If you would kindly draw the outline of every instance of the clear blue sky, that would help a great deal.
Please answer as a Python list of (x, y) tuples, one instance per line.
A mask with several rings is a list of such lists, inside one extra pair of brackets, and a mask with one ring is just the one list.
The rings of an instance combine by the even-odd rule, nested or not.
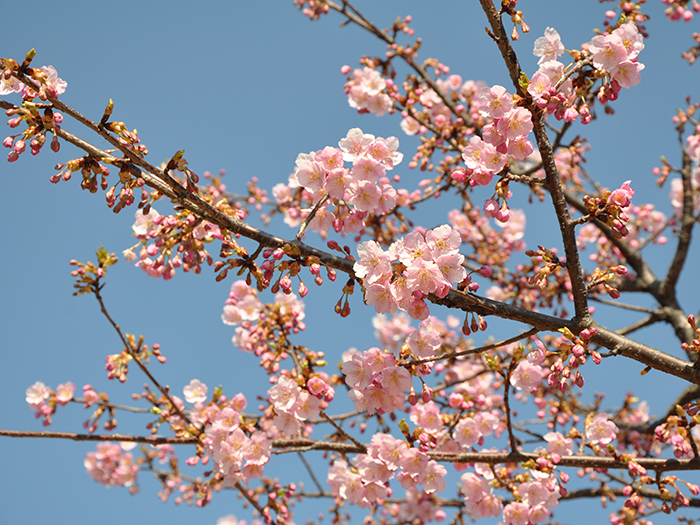
[[(62, 100), (97, 121), (110, 97), (116, 102), (113, 118), (137, 129), (156, 165), (184, 147), (190, 167), (197, 173), (226, 169), (228, 189), (240, 192), (254, 175), (266, 189), (288, 178), (297, 154), (333, 145), (354, 126), (379, 136), (397, 135), (408, 158), (413, 144), (398, 128), (399, 117), (358, 116), (347, 104), (340, 67), (385, 52), (381, 42), (354, 27), (339, 28), (340, 17), (332, 15), (312, 24), (289, 1), (253, 2), (37, 2), (4, 5), (0, 56), (21, 61), (29, 48), (38, 51), (33, 65), (53, 65), (69, 86)], [(16, 164), (0, 163), (3, 190), (0, 194), (6, 248), (0, 262), (0, 323), (3, 361), (0, 367), (0, 429), (42, 430), (24, 401), (26, 387), (39, 380), (52, 387), (67, 380), (108, 392), (114, 402), (126, 402), (145, 380), (135, 369), (124, 386), (106, 380), (103, 358), (122, 349), (91, 297), (73, 298), (69, 259), (92, 260), (99, 244), (117, 253), (131, 245), (132, 210), (114, 217), (101, 196), (80, 192), (77, 178), (55, 186), (48, 182), (55, 164), (70, 159), (72, 150), (65, 146), (57, 156), (46, 149), (35, 159), (26, 152)], [(267, 379), (251, 358), (231, 347), (231, 329), (219, 321), (230, 283), (216, 284), (209, 270), (199, 276), (178, 274), (172, 282), (157, 281), (123, 261), (110, 270), (104, 294), (111, 313), (126, 332), (145, 335), (147, 343), (159, 342), (169, 361), (154, 370), (177, 393), (194, 377), (213, 387), (221, 383), (229, 395), (244, 391), (250, 400), (267, 390)], [(207, 509), (178, 508), (155, 498), (156, 486), (147, 473), (141, 476), (142, 493), (131, 497), (125, 489), (106, 489), (86, 476), (82, 458), (95, 445), (54, 440), (0, 440), (0, 525), (51, 523), (212, 523), (229, 512), (250, 520), (234, 493), (219, 495)], [(668, 214), (668, 189), (656, 190), (651, 172), (661, 154), (678, 163), (678, 149), (670, 117), (688, 94), (697, 100), (700, 73), (679, 58), (699, 24), (668, 23), (658, 0), (651, 0), (650, 38), (639, 60), (646, 64), (639, 87), (623, 91), (613, 118), (604, 116), (581, 131), (592, 143), (587, 170), (611, 189), (632, 178), (636, 203), (655, 202)], [(421, 58), (436, 57), (465, 78), (511, 87), (495, 46), (484, 34), (485, 19), (476, 2), (358, 1), (356, 6), (381, 27), (389, 26), (397, 16), (413, 15), (416, 34), (424, 39)], [(341, 287), (326, 286), (309, 294), (305, 343), (329, 354), (333, 363), (348, 346), (366, 348), (375, 344), (370, 321), (373, 312), (355, 295), (351, 319), (341, 320), (331, 312)], [(524, 69), (531, 74), (537, 69), (531, 46), (548, 25), (558, 29), (567, 48), (578, 48), (602, 22), (605, 6), (594, 0), (575, 2), (548, 0), (521, 3), (532, 32), (515, 45)], [(632, 386), (643, 397), (653, 391), (652, 411), (660, 412), (683, 384), (635, 378), (641, 366), (619, 358), (600, 373), (598, 390), (606, 390), (613, 405)], [(555, 221), (543, 205), (526, 239), (529, 245), (557, 245)], [(72, 404), (57, 413), (51, 430), (78, 431), (89, 413)], [(697, 312), (698, 276), (685, 271), (681, 297), (689, 312)], [(645, 341), (671, 353), (678, 347), (669, 333), (647, 334)], [(143, 434), (145, 421), (121, 415), (118, 432)], [(302, 508), (296, 516), (299, 524), (330, 506), (325, 501)], [(446, 222), (446, 208), (440, 205), (425, 214), (427, 227)], [(396, 169), (406, 184), (415, 184), (423, 175), (409, 171), (406, 161)], [(654, 258), (659, 272), (666, 266), (669, 250), (658, 250)], [(294, 236), (282, 223), (270, 227), (281, 236)], [(64, 128), (81, 136), (84, 131), (67, 119)], [(626, 324), (627, 319), (611, 317), (607, 324), (612, 328)], [(297, 471), (300, 465), (290, 460), (283, 467)], [(616, 381), (623, 374), (633, 378), (629, 384)]]

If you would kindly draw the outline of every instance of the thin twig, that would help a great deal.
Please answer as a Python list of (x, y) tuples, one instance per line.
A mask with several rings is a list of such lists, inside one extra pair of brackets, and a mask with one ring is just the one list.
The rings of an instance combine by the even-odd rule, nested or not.
[(435, 357), (409, 361), (408, 365), (419, 365), (425, 363), (439, 361), (469, 355), (478, 354), (497, 348), (511, 344), (520, 340), (526, 339), (535, 335), (540, 331), (535, 328), (528, 330), (528, 331), (499, 342), (493, 343), (474, 349), (467, 350), (459, 352), (443, 354)]

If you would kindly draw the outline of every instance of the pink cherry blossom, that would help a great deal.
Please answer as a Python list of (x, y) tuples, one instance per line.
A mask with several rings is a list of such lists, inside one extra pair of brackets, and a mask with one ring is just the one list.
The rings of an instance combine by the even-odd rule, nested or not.
[(380, 199), (382, 195), (381, 189), (373, 182), (366, 180), (352, 181), (348, 187), (347, 193), (349, 203), (353, 205), (357, 210), (370, 212), (375, 210), (379, 205)]
[(422, 427), (426, 432), (439, 432), (444, 427), (440, 414), (440, 407), (432, 401), (429, 401), (425, 403), (419, 403), (412, 407), (410, 413), (410, 420), (415, 424)]
[(473, 170), (481, 168), (481, 153), (485, 144), (483, 140), (476, 136), (472, 136), (469, 141), (470, 145), (464, 148), (461, 155), (467, 167), (468, 168)]
[(510, 378), (511, 385), (518, 389), (522, 389), (528, 392), (532, 392), (536, 390), (541, 382), (543, 370), (539, 365), (535, 365), (526, 360), (524, 360), (519, 362), (516, 368), (513, 372)]
[(489, 493), (490, 487), (487, 480), (471, 472), (467, 472), (461, 476), (462, 486), (460, 492), (466, 497), (464, 498), (472, 499), (478, 502)]
[(533, 130), (532, 115), (528, 110), (522, 107), (516, 107), (502, 116), (498, 121), (497, 125), (499, 133), (503, 135), (509, 140), (513, 140), (526, 137)]
[(543, 436), (544, 440), (548, 443), (546, 449), (547, 452), (557, 454), (561, 456), (565, 455), (569, 455), (573, 453), (573, 440), (565, 437), (559, 432), (549, 432)]
[(512, 502), (505, 506), (503, 510), (503, 518), (505, 525), (529, 525), (530, 522), (529, 517), (529, 509), (527, 504), (520, 502)]
[(348, 131), (347, 136), (339, 141), (339, 146), (343, 153), (343, 159), (347, 162), (352, 162), (356, 157), (364, 155), (368, 147), (375, 139), (374, 135), (363, 133), (361, 129), (357, 128), (353, 128)]
[(554, 28), (547, 27), (545, 31), (545, 35), (536, 39), (534, 46), (533, 54), (540, 57), (538, 64), (556, 59), (560, 56), (564, 54), (565, 50), (564, 45), (562, 44), (560, 36)]
[(617, 206), (621, 208), (626, 208), (631, 204), (631, 200), (635, 192), (629, 185), (631, 182), (631, 180), (627, 180), (619, 189), (614, 190), (608, 198), (608, 202)]
[(445, 224), (426, 232), (425, 236), (425, 240), (434, 258), (435, 257), (451, 253), (459, 249), (461, 244), (461, 238), (458, 232), (450, 226)]
[(134, 461), (131, 453), (123, 452), (118, 444), (110, 443), (99, 443), (94, 452), (90, 452), (85, 456), (84, 465), (88, 474), (95, 481), (108, 487), (115, 486), (129, 487), (136, 483), (139, 466)]
[(276, 411), (280, 412), (290, 412), (300, 396), (300, 389), (294, 381), (285, 376), (281, 376), (278, 381), (277, 384), (268, 390), (268, 394), (274, 405)]
[(434, 492), (442, 492), (446, 487), (446, 483), (444, 479), (447, 473), (446, 468), (433, 460), (430, 460), (425, 468), (418, 478), (418, 483), (422, 485), (425, 493), (430, 494)]
[(326, 190), (331, 197), (335, 199), (343, 199), (347, 192), (352, 179), (349, 171), (345, 168), (341, 167), (329, 171), (326, 176), (325, 181), (325, 186)]
[(2, 76), (0, 76), (0, 95), (6, 95), (14, 93), (18, 93), (22, 91), (24, 87), (23, 83), (14, 77), (10, 77), (6, 79)]
[(472, 445), (479, 443), (482, 437), (478, 424), (473, 418), (468, 417), (460, 420), (458, 424), (455, 427), (453, 433), (453, 438), (463, 447), (469, 447)]
[(517, 160), (521, 161), (527, 159), (533, 153), (534, 149), (532, 142), (523, 137), (520, 137), (516, 139), (509, 141), (508, 146), (507, 153), (512, 157)]
[(256, 465), (263, 465), (269, 462), (272, 445), (265, 434), (262, 432), (254, 432), (242, 450), (243, 459), (248, 463)]
[(144, 215), (142, 211), (140, 210), (135, 213), (135, 221), (132, 227), (132, 229), (137, 238), (146, 238), (149, 236), (159, 228), (158, 221), (161, 216), (152, 206), (148, 213)]
[(69, 381), (63, 384), (59, 384), (56, 389), (56, 400), (59, 404), (64, 405), (69, 402), (73, 399), (73, 395), (76, 387), (72, 382)]
[(366, 286), (365, 301), (368, 305), (374, 305), (376, 313), (393, 313), (397, 311), (398, 307), (388, 280), (373, 282)]
[(301, 153), (297, 156), (296, 163), (296, 168), (294, 174), (297, 183), (313, 194), (320, 191), (325, 181), (325, 171), (322, 164), (315, 160), (315, 152), (308, 154)]
[(47, 77), (46, 81), (52, 92), (50, 97), (54, 98), (64, 93), (67, 86), (67, 82), (58, 77), (57, 71), (52, 65), (40, 67), (44, 73), (46, 73)]
[(615, 423), (609, 420), (606, 413), (597, 413), (586, 430), (585, 435), (587, 441), (592, 444), (601, 444), (605, 445), (612, 442), (617, 436), (616, 434), (618, 429)]
[(627, 60), (617, 64), (611, 73), (611, 78), (618, 83), (622, 87), (627, 88), (638, 85), (641, 80), (640, 72), (645, 68), (644, 64)]
[(26, 401), (30, 406), (33, 410), (45, 400), (50, 396), (50, 389), (43, 383), (38, 381), (26, 389)]
[(323, 150), (317, 151), (315, 156), (315, 160), (321, 163), (326, 171), (331, 171), (338, 168), (341, 168), (343, 164), (343, 152), (337, 148), (326, 146)]
[(390, 395), (402, 395), (410, 388), (412, 383), (411, 376), (405, 368), (393, 366), (395, 367), (390, 367), (383, 371), (381, 383), (382, 388)]
[(375, 184), (379, 178), (384, 176), (386, 172), (385, 167), (376, 159), (370, 156), (364, 156), (362, 157), (356, 157), (353, 162), (353, 167), (351, 171), (351, 174), (354, 179), (360, 181), (369, 181)]
[[(480, 154), (478, 167), (475, 168), (476, 172), (489, 176), (499, 172), (503, 169), (507, 161), (506, 156), (497, 150), (492, 144), (484, 143)], [(489, 183), (482, 180), (479, 180), (476, 185), (485, 185)], [(519, 123), (516, 128), (521, 129)], [(499, 126), (499, 133), (503, 132)]]
[(407, 287), (411, 292), (419, 291), (425, 295), (435, 292), (440, 285), (444, 283), (450, 284), (446, 280), (437, 264), (432, 261), (427, 261), (422, 258), (418, 258), (407, 268), (405, 272)]
[(601, 35), (595, 36), (588, 45), (588, 48), (593, 55), (592, 60), (596, 68), (612, 71), (616, 66), (627, 59), (627, 51), (619, 34), (614, 34)]
[(643, 42), (643, 37), (639, 32), (637, 25), (633, 23), (626, 23), (616, 29), (611, 33), (619, 37), (627, 53), (627, 59), (634, 61), (645, 46)]
[(419, 328), (413, 331), (408, 337), (406, 341), (414, 356), (418, 358), (425, 358), (434, 356), (441, 343), (438, 332), (432, 326), (430, 322), (424, 321)]
[(356, 276), (360, 278), (364, 278), (367, 283), (373, 283), (378, 281), (391, 274), (391, 260), (389, 254), (386, 253), (376, 241), (371, 240), (358, 245), (357, 250), (360, 260), (354, 263), (353, 268)]
[(206, 385), (201, 382), (197, 379), (192, 379), (188, 385), (183, 388), (185, 399), (188, 403), (204, 403), (207, 398), (207, 393), (208, 389)]
[(514, 103), (512, 97), (503, 86), (495, 85), (492, 88), (486, 87), (480, 89), (479, 94), (479, 100), (482, 105), (482, 112), (494, 119), (500, 118), (513, 108)]

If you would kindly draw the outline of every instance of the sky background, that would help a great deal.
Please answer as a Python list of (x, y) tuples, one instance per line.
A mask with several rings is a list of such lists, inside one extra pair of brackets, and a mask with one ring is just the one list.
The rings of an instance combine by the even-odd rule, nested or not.
[[(16, 2), (3, 6), (0, 56), (21, 61), (29, 48), (38, 51), (33, 66), (53, 65), (69, 86), (61, 100), (97, 121), (111, 97), (115, 103), (113, 118), (137, 129), (155, 165), (182, 149), (194, 172), (226, 170), (228, 190), (241, 193), (250, 177), (258, 177), (264, 189), (287, 179), (298, 153), (335, 145), (353, 126), (378, 136), (398, 136), (407, 159), (395, 169), (410, 189), (424, 176), (406, 167), (416, 142), (401, 133), (398, 116), (357, 115), (347, 104), (341, 65), (357, 66), (360, 56), (384, 54), (383, 43), (353, 26), (339, 28), (341, 18), (334, 14), (312, 23), (287, 0), (264, 2), (52, 2), (38, 0), (29, 4)], [(81, 155), (65, 145), (58, 155), (45, 149), (36, 159), (27, 152), (15, 164), (0, 163), (0, 206), (6, 241), (0, 264), (0, 349), (0, 429), (42, 430), (24, 400), (26, 387), (40, 380), (53, 388), (66, 381), (108, 392), (112, 401), (126, 403), (146, 378), (133, 369), (125, 386), (105, 379), (104, 358), (122, 349), (92, 296), (72, 297), (71, 259), (94, 260), (99, 244), (118, 254), (133, 243), (131, 232), (135, 209), (113, 215), (102, 196), (79, 191), (79, 177), (53, 186), (49, 181), (55, 164)], [(177, 394), (194, 377), (213, 387), (220, 383), (229, 397), (242, 390), (249, 398), (249, 411), (255, 407), (254, 397), (268, 390), (267, 378), (254, 359), (231, 346), (232, 328), (221, 324), (220, 316), (232, 279), (217, 284), (209, 268), (199, 276), (180, 273), (171, 281), (154, 280), (123, 260), (109, 270), (104, 295), (109, 312), (127, 333), (144, 334), (147, 343), (159, 343), (169, 363), (152, 367), (157, 377)], [(251, 519), (233, 492), (221, 494), (206, 509), (179, 507), (156, 499), (157, 486), (147, 473), (140, 476), (141, 493), (131, 497), (126, 489), (104, 488), (86, 476), (82, 458), (95, 444), (66, 441), (0, 438), (0, 525), (51, 523), (215, 523), (218, 517), (232, 513), (242, 519)], [(648, 3), (650, 37), (639, 59), (646, 65), (640, 86), (622, 92), (614, 117), (602, 115), (586, 128), (575, 128), (591, 141), (587, 170), (611, 190), (630, 178), (636, 191), (634, 203), (652, 202), (669, 214), (668, 187), (657, 189), (651, 171), (662, 154), (677, 165), (680, 153), (671, 118), (688, 94), (697, 100), (700, 74), (680, 59), (699, 23), (669, 23), (663, 15), (661, 2)], [(475, 2), (357, 1), (357, 7), (380, 27), (388, 27), (397, 16), (413, 15), (416, 35), (424, 38), (420, 58), (436, 57), (464, 78), (512, 87), (494, 44), (484, 35), (485, 17)], [(340, 284), (312, 288), (307, 301), (307, 330), (297, 341), (327, 353), (333, 364), (350, 345), (363, 349), (376, 345), (371, 324), (373, 309), (363, 307), (359, 292), (352, 298), (352, 317), (342, 320), (331, 311), (340, 294)], [(537, 69), (532, 44), (549, 25), (559, 30), (566, 48), (580, 48), (602, 24), (605, 6), (596, 1), (541, 0), (519, 4), (532, 31), (515, 45), (522, 67), (530, 76)], [(685, 385), (653, 373), (639, 379), (640, 365), (619, 357), (598, 370), (586, 369), (587, 387), (606, 392), (612, 407), (631, 389), (649, 401), (653, 413), (660, 413)], [(560, 246), (549, 200), (528, 210), (528, 246)], [(89, 412), (74, 404), (59, 410), (49, 430), (80, 432)], [(681, 303), (688, 313), (697, 313), (698, 272), (686, 270), (681, 281)], [(657, 330), (637, 336), (657, 348), (679, 354), (670, 330)], [(265, 474), (280, 475), (285, 483), (298, 480), (299, 462), (289, 457)], [(445, 223), (449, 205), (443, 204), (419, 212), (426, 228)], [(146, 420), (121, 414), (117, 432), (143, 434)], [(523, 327), (491, 322), (485, 337), (507, 338)], [(670, 247), (650, 250), (655, 269), (660, 275), (670, 261)], [(298, 509), (298, 524), (331, 506), (324, 500)], [(604, 325), (622, 327), (636, 317), (606, 315)], [(556, 519), (580, 524), (577, 512), (560, 508)], [(67, 117), (64, 128), (102, 146)], [(295, 233), (279, 221), (269, 227), (272, 232), (291, 239)], [(514, 207), (525, 207), (526, 193), (514, 187)], [(456, 496), (455, 487), (442, 495)]]

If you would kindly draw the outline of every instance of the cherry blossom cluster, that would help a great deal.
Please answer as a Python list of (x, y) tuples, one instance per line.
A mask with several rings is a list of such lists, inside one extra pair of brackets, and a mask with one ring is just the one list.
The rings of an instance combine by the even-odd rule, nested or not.
[(635, 192), (630, 186), (631, 180), (623, 182), (621, 187), (612, 191), (604, 192), (601, 197), (592, 197), (585, 195), (583, 198), (584, 203), (589, 211), (591, 219), (595, 218), (600, 220), (611, 227), (616, 238), (621, 238), (625, 237), (630, 233), (626, 225), (630, 218), (623, 209), (628, 208), (631, 204), (631, 200)]
[(681, 20), (688, 22), (692, 20), (694, 12), (700, 12), (700, 3), (696, 0), (661, 0), (663, 4), (668, 6), (664, 11), (669, 20), (674, 21)]
[[(25, 73), (39, 84), (39, 92), (34, 89), (26, 85), (11, 74), (18, 70), (19, 66), (14, 60), (8, 59), (0, 59), (0, 65), (3, 69), (0, 73), (0, 95), (5, 95), (19, 92), (24, 100), (30, 101), (38, 97), (42, 100), (46, 100), (49, 98), (57, 98), (66, 91), (67, 86), (67, 82), (58, 77), (56, 69), (51, 65), (38, 68), (27, 68)], [(27, 56), (26, 65), (28, 65), (35, 55), (31, 52)]]
[(230, 400), (218, 397), (218, 404), (214, 403), (205, 406), (207, 390), (206, 385), (195, 379), (183, 389), (186, 401), (194, 404), (193, 419), (201, 424), (206, 422), (205, 435), (202, 441), (217, 466), (217, 471), (222, 477), (226, 485), (230, 486), (242, 480), (246, 482), (250, 479), (262, 477), (264, 465), (270, 460), (271, 443), (264, 432), (241, 427), (242, 420), (241, 413), (247, 405), (245, 397), (240, 393)]
[(357, 350), (344, 353), (341, 369), (345, 377), (345, 382), (351, 389), (348, 394), (349, 399), (353, 400), (355, 409), (359, 411), (366, 411), (369, 415), (389, 413), (404, 408), (405, 404), (405, 392), (411, 388), (412, 384), (411, 376), (405, 368), (397, 365), (393, 354), (373, 347), (360, 354)]
[(508, 222), (502, 222), (496, 217), (496, 224), (500, 229), (494, 229), (482, 209), (475, 205), (464, 211), (452, 210), (448, 213), (448, 220), (452, 228), (458, 231), (464, 244), (470, 245), (475, 252), (469, 258), (493, 270), (504, 266), (509, 261), (513, 251), (522, 251), (527, 247), (523, 239), (526, 225), (526, 215), (521, 209), (507, 209)]
[(235, 346), (244, 351), (251, 352), (258, 356), (262, 356), (263, 360), (269, 359), (275, 361), (273, 349), (269, 342), (278, 338), (272, 333), (276, 330), (294, 333), (304, 330), (305, 306), (304, 302), (289, 290), (277, 293), (274, 298), (274, 304), (265, 306), (257, 297), (257, 291), (243, 280), (233, 282), (222, 316), (222, 321), (228, 325), (237, 325), (232, 341)]
[(468, 275), (463, 265), (464, 256), (459, 253), (461, 238), (458, 232), (447, 224), (424, 232), (417, 230), (393, 243), (387, 252), (375, 241), (367, 241), (359, 245), (357, 249), (360, 258), (353, 266), (356, 277), (362, 278), (365, 291), (365, 303), (373, 305), (378, 313), (393, 313), (400, 309), (408, 312), (412, 318), (423, 320), (429, 316), (429, 310), (425, 299), (431, 292), (440, 297), (445, 297), (451, 288), (451, 283), (461, 283)]
[[(406, 109), (402, 111), (403, 120), (399, 125), (407, 135), (426, 134), (429, 128), (425, 124), (429, 121), (446, 136), (452, 132), (453, 127), (464, 124), (462, 117), (454, 118), (452, 111), (436, 91), (431, 88), (420, 87), (409, 92), (405, 101)], [(435, 83), (443, 92), (457, 98), (459, 104), (455, 107), (458, 112), (467, 112), (472, 119), (478, 119), (480, 115), (480, 102), (478, 98), (479, 89), (483, 87), (483, 82), (476, 82), (472, 80), (463, 81), (461, 75), (451, 74), (446, 79), (438, 78)], [(441, 70), (437, 70), (438, 73), (445, 71), (449, 72), (449, 68), (443, 66)], [(417, 158), (408, 166), (417, 167)], [(422, 107), (423, 111), (419, 112)]]
[[(631, 205), (625, 212), (628, 217), (628, 221), (625, 226), (628, 232), (625, 240), (632, 248), (636, 249), (650, 242), (661, 245), (665, 244), (668, 239), (663, 233), (669, 222), (664, 213), (658, 210), (651, 203), (640, 206)], [(603, 235), (595, 224), (588, 223), (578, 230), (577, 243), (579, 249), (586, 250), (589, 244), (595, 244), (595, 250), (589, 255), (589, 259), (602, 267), (613, 267), (624, 259), (618, 248), (613, 245), (608, 238)], [(671, 186), (670, 199), (675, 212), (679, 215), (682, 208), (682, 203), (676, 200), (678, 195), (675, 191), (674, 181), (682, 184), (679, 178), (673, 180)], [(696, 211), (700, 211), (700, 203), (698, 203)], [(682, 193), (682, 188), (677, 190)]]
[[(6, 137), (3, 141), (3, 145), (11, 150), (8, 156), (8, 162), (15, 162), (25, 150), (28, 140), (32, 155), (37, 155), (45, 144), (47, 132), (52, 132), (51, 149), (55, 152), (59, 152), (60, 146), (56, 133), (63, 121), (63, 114), (48, 107), (41, 112), (32, 104), (22, 107), (6, 109), (6, 116), (11, 117), (8, 123), (10, 128), (17, 128), (23, 121), (28, 126), (23, 132)], [(0, 66), (5, 67), (0, 72), (0, 96), (19, 92), (25, 101), (29, 102), (38, 97), (45, 101), (48, 97), (56, 98), (65, 92), (67, 83), (58, 77), (56, 70), (53, 66), (44, 66), (39, 69), (31, 68), (26, 72), (33, 78), (40, 83), (39, 93), (27, 86), (11, 74), (18, 65), (13, 60), (0, 59)]]
[[(402, 161), (404, 155), (397, 151), (400, 143), (395, 137), (383, 138), (364, 133), (358, 128), (353, 128), (339, 143), (339, 148), (328, 146), (321, 150), (307, 154), (299, 154), (296, 160), (296, 168), (288, 184), (278, 184), (271, 191), (279, 205), (285, 207), (285, 222), (290, 225), (297, 224), (303, 213), (296, 206), (289, 206), (293, 201), (295, 188), (303, 188), (314, 207), (313, 216), (309, 224), (310, 229), (324, 234), (331, 229), (337, 232), (356, 233), (365, 228), (364, 220), (370, 212), (381, 216), (392, 210), (398, 202), (406, 201), (409, 195), (405, 190), (399, 193), (391, 184), (386, 174)], [(352, 168), (344, 167), (343, 162), (352, 162)], [(331, 205), (335, 205), (335, 212), (329, 209)]]
[(301, 11), (302, 11), (303, 15), (308, 17), (312, 20), (316, 20), (329, 12), (329, 7), (323, 0), (294, 0), (293, 4), (298, 6)]
[(500, 173), (506, 165), (508, 155), (519, 161), (524, 160), (534, 152), (534, 145), (526, 138), (533, 128), (531, 112), (522, 107), (515, 107), (513, 96), (502, 86), (482, 87), (479, 92), (480, 107), (483, 115), (494, 120), (482, 129), (482, 138), (475, 136), (471, 137), (469, 144), (461, 153), (468, 171), (464, 172), (458, 170), (452, 173), (452, 178), (458, 182), (463, 182), (470, 174), (469, 185), (488, 185), (495, 174)]
[(96, 451), (87, 453), (84, 461), (84, 465), (89, 476), (97, 482), (109, 487), (131, 487), (137, 482), (138, 464), (135, 462), (132, 454), (123, 450), (123, 445), (127, 448), (136, 443), (131, 443), (121, 445), (113, 443), (99, 443), (96, 447)]
[[(208, 243), (215, 239), (224, 239), (218, 227), (206, 221), (197, 220), (193, 214), (166, 216), (160, 214), (151, 206), (144, 214), (142, 210), (137, 211), (132, 229), (136, 238), (141, 239), (139, 243), (123, 252), (127, 261), (133, 262), (150, 276), (167, 280), (174, 276), (176, 269), (181, 268), (186, 272), (192, 270), (196, 273), (201, 273), (201, 264), (213, 265), (213, 259), (204, 247), (204, 243)], [(138, 256), (135, 251), (139, 246), (141, 247)]]
[[(534, 54), (539, 57), (539, 68), (530, 81), (527, 90), (539, 108), (544, 108), (557, 119), (572, 122), (580, 116), (583, 124), (589, 123), (591, 119), (590, 110), (584, 100), (577, 101), (579, 95), (563, 64), (556, 59), (566, 51), (558, 33), (554, 28), (547, 28), (544, 36), (537, 39), (534, 48)], [(582, 48), (589, 53), (593, 65), (598, 71), (603, 71), (610, 81), (605, 83), (598, 92), (598, 99), (603, 103), (617, 98), (621, 88), (628, 88), (638, 84), (640, 80), (640, 73), (645, 66), (637, 61), (639, 53), (644, 47), (643, 38), (635, 24), (626, 23), (606, 34), (596, 36)]]
[(29, 405), (30, 409), (36, 412), (36, 418), (44, 417), (43, 423), (45, 427), (51, 425), (51, 417), (55, 412), (58, 405), (64, 406), (73, 399), (73, 395), (76, 387), (71, 381), (58, 385), (55, 391), (54, 391), (41, 382), (38, 381), (26, 389), (26, 401)]
[(556, 477), (544, 475), (533, 481), (517, 483), (513, 485), (514, 492), (518, 495), (518, 499), (504, 506), (502, 500), (492, 493), (490, 482), (495, 477), (486, 465), (477, 464), (474, 472), (466, 472), (460, 479), (462, 483), (461, 493), (464, 497), (466, 508), (473, 518), (477, 519), (502, 515), (503, 521), (506, 525), (529, 525), (545, 522), (552, 514), (552, 510), (558, 506), (558, 502), (562, 494), (562, 490)]
[(267, 391), (274, 408), (275, 414), (273, 423), (279, 432), (286, 436), (293, 436), (300, 430), (302, 423), (306, 420), (318, 417), (320, 410), (326, 408), (328, 403), (334, 398), (334, 390), (324, 378), (316, 376), (308, 381), (307, 389), (301, 389), (295, 380), (286, 376), (281, 376), (273, 387)]
[[(349, 106), (361, 112), (370, 112), (377, 116), (381, 116), (392, 110), (392, 98), (384, 92), (387, 88), (393, 88), (393, 83), (389, 80), (384, 79), (379, 72), (369, 67), (365, 67), (362, 69), (354, 69), (351, 75), (345, 85), (345, 90), (348, 96)], [(341, 71), (344, 75), (350, 72), (350, 66), (345, 66)]]
[[(547, 377), (547, 385), (563, 392), (574, 384), (580, 388), (584, 385), (584, 378), (579, 369), (587, 360), (585, 355), (589, 354), (596, 365), (601, 363), (601, 356), (597, 351), (590, 348), (589, 341), (598, 331), (594, 328), (581, 330), (577, 337), (569, 329), (560, 329), (561, 337), (555, 342), (558, 352), (554, 361), (550, 366), (550, 371)], [(534, 364), (542, 364), (546, 355), (545, 349), (541, 342), (536, 339), (537, 349), (528, 354), (528, 360)]]
[[(639, 53), (644, 49), (643, 37), (639, 32), (637, 26), (632, 23), (625, 23), (610, 33), (596, 36), (587, 44), (587, 49), (592, 55), (593, 64), (597, 69), (607, 71), (610, 77), (613, 92), (620, 90), (615, 85), (626, 88), (637, 85), (640, 81), (640, 73), (645, 66), (637, 61)], [(606, 95), (599, 93), (599, 98), (602, 102)]]
[(383, 433), (378, 433), (373, 435), (366, 454), (358, 454), (352, 466), (342, 459), (336, 459), (329, 470), (327, 479), (332, 491), (348, 503), (357, 505), (362, 508), (366, 508), (382, 503), (393, 494), (387, 483), (395, 477), (405, 489), (416, 492), (421, 485), (422, 492), (426, 494), (443, 491), (446, 487), (445, 477), (447, 470), (418, 449), (410, 447), (405, 441)]
[(432, 494), (426, 494), (423, 490), (417, 489), (407, 489), (405, 495), (405, 499), (400, 503), (384, 503), (388, 508), (389, 513), (397, 518), (400, 523), (413, 523), (419, 519), (418, 523), (438, 522), (442, 522), (447, 518), (447, 513), (443, 509), (440, 502)]

